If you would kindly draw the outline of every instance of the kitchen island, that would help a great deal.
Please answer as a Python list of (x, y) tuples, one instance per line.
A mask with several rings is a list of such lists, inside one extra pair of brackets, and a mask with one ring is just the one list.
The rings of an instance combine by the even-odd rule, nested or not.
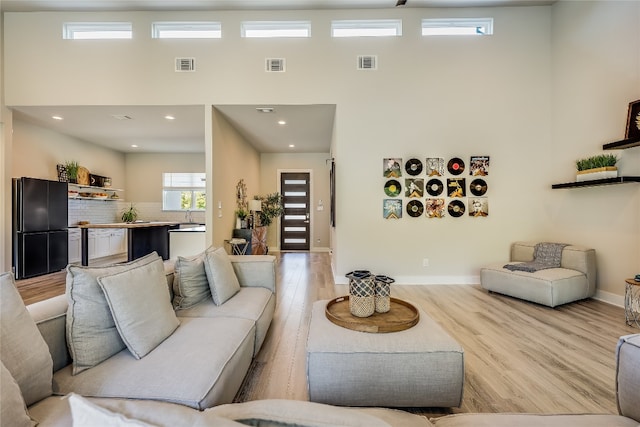
[(81, 230), (81, 263), (84, 267), (88, 265), (88, 230), (92, 228), (95, 229), (127, 229), (127, 250), (128, 262), (136, 259), (155, 251), (165, 260), (169, 258), (170, 253), (169, 230), (180, 228), (178, 222), (146, 222), (142, 221), (131, 223), (113, 223), (91, 224), (79, 224), (78, 226)]

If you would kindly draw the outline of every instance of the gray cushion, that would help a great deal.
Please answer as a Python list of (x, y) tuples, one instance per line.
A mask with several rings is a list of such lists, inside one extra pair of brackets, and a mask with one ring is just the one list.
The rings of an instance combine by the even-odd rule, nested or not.
[(32, 427), (36, 425), (28, 415), (26, 406), (18, 385), (4, 365), (0, 361), (0, 425), (4, 426), (19, 427)]
[(104, 294), (97, 281), (98, 277), (128, 270), (137, 266), (145, 265), (159, 259), (158, 254), (154, 252), (146, 256), (128, 263), (104, 267), (87, 267), (71, 265), (67, 266), (66, 293), (68, 302), (67, 317), (67, 343), (73, 362), (73, 373), (77, 374), (102, 362), (122, 350), (126, 347), (119, 334)]
[(236, 394), (251, 363), (255, 330), (254, 322), (245, 319), (231, 318), (206, 319), (200, 318), (182, 318), (180, 327), (159, 346), (142, 359), (136, 359), (125, 349), (96, 366), (73, 376), (69, 365), (54, 374), (54, 392), (59, 395), (74, 392), (86, 397), (108, 397), (158, 400), (176, 403), (200, 409), (223, 403), (230, 403)]
[(105, 294), (118, 331), (126, 346), (137, 359), (144, 357), (175, 331), (179, 324), (172, 307), (164, 273), (164, 268), (162, 259), (158, 258), (153, 262), (118, 273), (98, 278), (98, 282)]
[(221, 305), (234, 295), (240, 290), (240, 285), (228, 255), (223, 248), (219, 248), (205, 253), (205, 270), (211, 291), (214, 303), (217, 305)]
[(140, 421), (134, 420), (116, 412), (112, 412), (95, 404), (90, 402), (86, 399), (76, 394), (69, 395), (69, 402), (71, 410), (73, 422), (73, 427), (86, 427), (91, 425), (103, 427), (153, 427), (152, 425)]
[(211, 293), (204, 266), (204, 252), (194, 257), (188, 258), (178, 256), (175, 266), (175, 274), (173, 284), (174, 297), (173, 300), (173, 305), (176, 310), (185, 309), (189, 308), (203, 301), (211, 298)]
[(616, 351), (617, 366), (616, 377), (617, 404), (620, 414), (634, 419), (640, 424), (640, 334), (636, 334), (620, 337)]
[(20, 295), (15, 286), (13, 275), (9, 273), (2, 273), (0, 279), (0, 359), (19, 386), (26, 404), (30, 405), (52, 394), (52, 382), (53, 362), (47, 345), (26, 308)]
[(256, 337), (254, 349), (254, 356), (259, 351), (264, 341), (274, 315), (276, 299), (274, 294), (270, 290), (260, 287), (242, 287), (240, 291), (222, 305), (218, 306), (210, 299), (188, 309), (180, 310), (176, 312), (179, 317), (205, 317), (209, 318), (222, 317), (237, 317), (251, 320), (256, 323)]
[(457, 414), (443, 417), (438, 419), (432, 420), (436, 427), (551, 427), (566, 427), (570, 426), (581, 427), (637, 427), (638, 423), (628, 418), (614, 415), (598, 415), (594, 414), (580, 415), (549, 415), (527, 414)]
[(315, 427), (330, 426), (353, 427), (391, 427), (388, 423), (375, 416), (351, 409), (331, 406), (310, 402), (290, 400), (268, 399), (228, 405), (218, 406), (207, 411), (222, 417), (241, 422), (246, 425), (265, 427)]

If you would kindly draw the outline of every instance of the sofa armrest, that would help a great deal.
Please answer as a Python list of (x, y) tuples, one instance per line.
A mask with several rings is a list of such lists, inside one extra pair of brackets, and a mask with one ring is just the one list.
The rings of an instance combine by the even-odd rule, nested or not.
[(616, 361), (617, 365), (616, 374), (616, 393), (618, 410), (621, 415), (631, 418), (640, 423), (640, 406), (637, 405), (640, 400), (640, 334), (620, 336), (616, 351)]
[(48, 346), (53, 360), (53, 371), (55, 372), (72, 362), (69, 355), (66, 343), (66, 315), (68, 304), (66, 295), (60, 295), (45, 300), (28, 305), (27, 310), (35, 322), (40, 332)]
[(241, 287), (263, 287), (269, 289), (272, 293), (276, 294), (276, 268), (275, 257), (270, 255), (229, 255), (235, 272)]

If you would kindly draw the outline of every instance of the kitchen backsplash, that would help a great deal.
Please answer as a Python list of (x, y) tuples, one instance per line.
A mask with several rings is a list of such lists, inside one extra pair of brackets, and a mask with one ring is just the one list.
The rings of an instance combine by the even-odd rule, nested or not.
[[(79, 200), (69, 199), (68, 222), (68, 226), (77, 226), (78, 221), (88, 221), (91, 223), (106, 223), (121, 222), (121, 213), (130, 206), (131, 202), (117, 201), (91, 200)], [(190, 222), (205, 223), (205, 212), (191, 212), (191, 220), (188, 221), (186, 212), (162, 211), (162, 203), (156, 202), (132, 202), (138, 211), (138, 219), (146, 221), (163, 221)]]

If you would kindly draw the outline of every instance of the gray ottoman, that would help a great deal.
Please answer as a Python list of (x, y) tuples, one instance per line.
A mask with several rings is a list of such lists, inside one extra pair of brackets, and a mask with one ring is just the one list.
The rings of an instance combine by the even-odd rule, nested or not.
[(419, 323), (408, 330), (390, 333), (371, 333), (354, 331), (335, 325), (325, 317), (326, 300), (314, 302), (307, 344), (307, 375), (310, 401), (347, 406), (429, 407), (452, 407), (461, 405), (464, 380), (464, 353), (462, 347), (421, 309)]

